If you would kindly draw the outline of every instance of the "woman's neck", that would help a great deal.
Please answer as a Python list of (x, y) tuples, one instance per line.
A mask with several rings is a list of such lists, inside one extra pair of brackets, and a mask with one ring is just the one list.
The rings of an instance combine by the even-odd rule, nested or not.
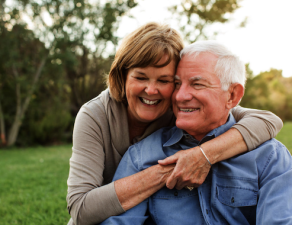
[(128, 110), (128, 120), (129, 132), (130, 142), (133, 143), (133, 140), (135, 137), (143, 135), (146, 129), (149, 124), (149, 123), (142, 122), (137, 120), (131, 116), (131, 115)]

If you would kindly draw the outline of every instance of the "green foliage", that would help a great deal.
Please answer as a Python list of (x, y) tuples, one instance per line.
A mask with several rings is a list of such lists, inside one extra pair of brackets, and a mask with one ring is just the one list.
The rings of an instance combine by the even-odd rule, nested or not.
[[(23, 25), (14, 25), (11, 32), (4, 27), (0, 36), (0, 41), (3, 41), (4, 45), (3, 51), (1, 51), (0, 56), (3, 62), (0, 66), (1, 83), (0, 97), (3, 107), (5, 123), (7, 128), (11, 127), (14, 121), (17, 108), (17, 102), (24, 102), (30, 90), (34, 77), (35, 71), (46, 50), (44, 46), (34, 35), (32, 31), (28, 30)], [(17, 143), (22, 145), (36, 143), (52, 143), (57, 136), (60, 139), (64, 138), (62, 134), (72, 120), (69, 109), (70, 109), (69, 98), (65, 95), (60, 68), (54, 65), (49, 61), (43, 70), (44, 76), (39, 81), (31, 98), (31, 106), (29, 110), (22, 119), (22, 129), (20, 132), (20, 138), (18, 138)]]
[(67, 224), (70, 217), (66, 209), (66, 202), (67, 186), (66, 181), (68, 177), (69, 165), (69, 160), (71, 153), (70, 146), (58, 146), (60, 147), (40, 148), (12, 149), (0, 151), (0, 171), (1, 175), (0, 180), (0, 224), (10, 225), (11, 224), (32, 225), (47, 224), (45, 225)]
[[(113, 51), (118, 41), (115, 32), (122, 16), (130, 9), (137, 5), (134, 0), (99, 1), (75, 0), (48, 0), (44, 1), (34, 0), (16, 0), (9, 3), (0, 3), (0, 43), (4, 45), (0, 53), (1, 64), (0, 69), (0, 103), (4, 115), (5, 129), (7, 130), (15, 125), (21, 127), (16, 145), (47, 144), (59, 142), (70, 139), (73, 125), (73, 121), (80, 107), (86, 102), (99, 94), (106, 87), (104, 75), (108, 72), (111, 64)], [(45, 62), (35, 83), (32, 85), (36, 72), (43, 61)], [(25, 102), (30, 106), (26, 109)], [(30, 19), (29, 23), (24, 18)]]
[(274, 112), (277, 115), (284, 121), (291, 121), (292, 119), (292, 82), (292, 78), (286, 78), (282, 77), (282, 71), (274, 69), (261, 73), (258, 75), (253, 77), (252, 73), (247, 64), (247, 69), (248, 73), (245, 94), (240, 104), (241, 106), (251, 108), (255, 108), (267, 110)]
[(276, 139), (283, 143), (288, 149), (292, 155), (292, 122), (285, 122), (283, 127), (282, 129), (277, 136)]
[[(183, 34), (184, 38), (190, 42), (194, 42), (202, 37), (206, 39), (211, 35), (207, 35), (206, 29), (212, 24), (217, 23), (224, 23), (229, 21), (228, 16), (240, 7), (239, 4), (240, 0), (182, 0), (180, 5), (175, 5), (169, 9), (177, 16), (178, 21), (180, 21), (180, 27)], [(217, 33), (215, 31), (213, 35)]]

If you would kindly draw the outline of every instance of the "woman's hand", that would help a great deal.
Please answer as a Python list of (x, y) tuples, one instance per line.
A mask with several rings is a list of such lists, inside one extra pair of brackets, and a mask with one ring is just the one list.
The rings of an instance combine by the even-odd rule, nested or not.
[(200, 150), (198, 146), (187, 150), (182, 150), (171, 156), (163, 160), (158, 161), (160, 165), (167, 165), (171, 164), (176, 163), (176, 165), (172, 173), (168, 178), (166, 182), (166, 186), (170, 189), (173, 189), (174, 187), (179, 190), (187, 186), (196, 187), (200, 186), (205, 180), (209, 172), (211, 167), (205, 157)]

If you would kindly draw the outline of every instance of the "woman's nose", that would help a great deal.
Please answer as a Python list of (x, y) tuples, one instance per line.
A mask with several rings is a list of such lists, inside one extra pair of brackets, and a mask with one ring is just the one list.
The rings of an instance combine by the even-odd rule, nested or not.
[(148, 83), (146, 88), (145, 91), (148, 95), (153, 95), (158, 94), (158, 90), (155, 83), (151, 82), (149, 83)]

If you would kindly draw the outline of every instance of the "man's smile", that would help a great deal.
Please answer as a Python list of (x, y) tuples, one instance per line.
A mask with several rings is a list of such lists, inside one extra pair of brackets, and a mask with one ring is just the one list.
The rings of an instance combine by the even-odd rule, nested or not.
[(179, 108), (179, 111), (186, 112), (191, 112), (199, 110), (199, 108)]

